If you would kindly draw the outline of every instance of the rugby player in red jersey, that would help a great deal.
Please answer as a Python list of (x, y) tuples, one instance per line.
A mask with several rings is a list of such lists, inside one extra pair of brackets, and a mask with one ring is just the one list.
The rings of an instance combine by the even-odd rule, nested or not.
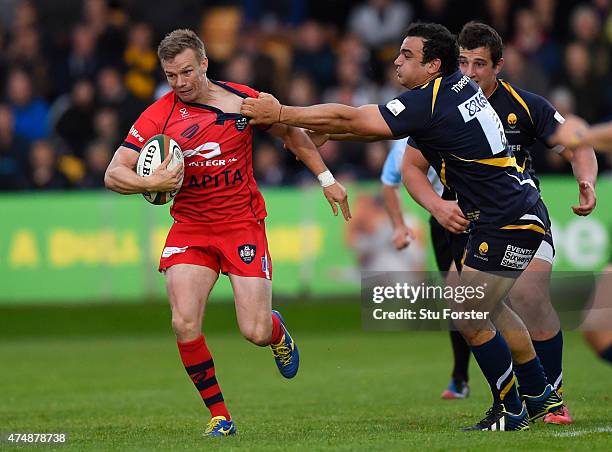
[[(182, 186), (171, 208), (173, 220), (161, 257), (159, 270), (164, 273), (172, 312), (172, 325), (183, 364), (211, 414), (211, 419), (205, 432), (208, 436), (227, 436), (236, 432), (216, 378), (212, 357), (202, 334), (202, 324), (206, 302), (220, 272), (229, 275), (233, 290), (239, 327), (245, 338), (260, 346), (271, 346), (279, 370), (285, 378), (294, 378), (299, 366), (298, 350), (279, 313), (271, 309), (272, 287), (272, 268), (265, 231), (266, 207), (253, 175), (252, 158), (252, 128), (239, 110), (244, 98), (258, 96), (258, 92), (244, 85), (211, 80), (207, 76), (208, 63), (203, 43), (193, 31), (182, 29), (169, 33), (158, 46), (158, 56), (172, 91), (155, 102), (142, 113), (115, 154), (106, 172), (105, 183), (108, 189), (124, 194), (171, 191), (177, 189), (184, 171)], [(268, 132), (283, 139), (285, 144), (320, 180), (324, 194), (337, 216), (337, 202), (346, 220), (350, 218), (346, 190), (334, 180), (308, 136), (300, 129), (278, 124), (268, 128)], [(162, 133), (170, 136), (183, 148), (185, 167), (168, 170), (169, 157), (148, 177), (139, 177), (135, 171), (140, 149), (149, 138)]]

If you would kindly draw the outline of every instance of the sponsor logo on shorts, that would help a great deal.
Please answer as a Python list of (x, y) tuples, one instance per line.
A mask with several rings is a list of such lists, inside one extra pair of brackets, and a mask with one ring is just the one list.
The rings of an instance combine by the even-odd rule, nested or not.
[(518, 269), (522, 270), (526, 268), (529, 264), (535, 254), (535, 250), (518, 247), (511, 245), (507, 245), (505, 253), (500, 265), (506, 267), (514, 269)]
[(245, 130), (248, 124), (248, 121), (246, 117), (241, 117), (235, 121), (235, 126), (238, 131), (241, 131)]
[(256, 253), (256, 246), (251, 244), (245, 244), (238, 247), (238, 252), (239, 256), (245, 264), (249, 264), (254, 260)]
[(165, 258), (169, 257), (172, 255), (185, 252), (187, 250), (188, 246), (184, 246), (186, 247), (165, 247), (162, 253), (162, 257)]

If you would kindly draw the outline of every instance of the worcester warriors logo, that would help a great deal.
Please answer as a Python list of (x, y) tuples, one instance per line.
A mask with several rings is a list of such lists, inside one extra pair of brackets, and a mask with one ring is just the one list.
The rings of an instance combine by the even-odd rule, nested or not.
[(248, 121), (246, 117), (243, 116), (241, 117), (235, 121), (235, 126), (238, 131), (244, 131), (248, 124)]
[(256, 253), (256, 246), (251, 244), (245, 244), (238, 247), (238, 252), (239, 256), (242, 260), (244, 262), (247, 264), (251, 263), (255, 257)]
[(512, 113), (509, 113), (507, 117), (507, 122), (510, 127), (510, 128), (514, 129), (516, 127), (517, 123), (517, 118), (516, 114)]
[(485, 255), (488, 251), (489, 247), (487, 243), (488, 242), (482, 242), (479, 246), (479, 252), (481, 255)]

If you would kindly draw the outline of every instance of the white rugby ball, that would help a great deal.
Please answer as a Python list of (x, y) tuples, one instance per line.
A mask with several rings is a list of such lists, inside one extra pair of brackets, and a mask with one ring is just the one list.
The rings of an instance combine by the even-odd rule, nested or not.
[[(147, 177), (151, 175), (156, 168), (163, 162), (169, 153), (173, 154), (168, 165), (169, 171), (179, 166), (184, 167), (184, 160), (183, 153), (180, 147), (170, 136), (159, 134), (150, 138), (141, 149), (137, 164), (136, 171), (139, 176)], [(149, 202), (153, 204), (160, 205), (165, 204), (175, 197), (180, 189), (180, 185), (179, 188), (171, 192), (147, 192), (143, 193), (144, 198)]]

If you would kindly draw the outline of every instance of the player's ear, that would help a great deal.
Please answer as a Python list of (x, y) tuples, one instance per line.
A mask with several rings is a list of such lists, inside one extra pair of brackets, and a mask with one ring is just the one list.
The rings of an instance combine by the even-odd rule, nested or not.
[(494, 68), (495, 72), (496, 75), (500, 73), (504, 65), (504, 60), (502, 56)]
[(206, 74), (208, 67), (208, 58), (206, 57), (204, 57), (201, 62), (200, 64), (201, 64), (202, 69)]
[(427, 64), (427, 68), (429, 73), (432, 74), (436, 74), (434, 73), (440, 72), (442, 63), (440, 59), (439, 58), (435, 58)]

